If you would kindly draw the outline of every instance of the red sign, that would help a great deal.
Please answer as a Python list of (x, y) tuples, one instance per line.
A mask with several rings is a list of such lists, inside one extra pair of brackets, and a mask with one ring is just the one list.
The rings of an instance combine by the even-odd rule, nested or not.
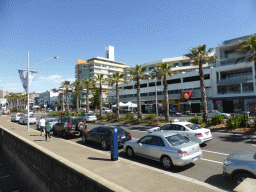
[(190, 91), (186, 92), (182, 92), (180, 93), (181, 95), (181, 100), (187, 100), (191, 98), (192, 92)]
[(217, 100), (216, 99), (215, 104), (221, 104), (222, 102), (222, 100)]

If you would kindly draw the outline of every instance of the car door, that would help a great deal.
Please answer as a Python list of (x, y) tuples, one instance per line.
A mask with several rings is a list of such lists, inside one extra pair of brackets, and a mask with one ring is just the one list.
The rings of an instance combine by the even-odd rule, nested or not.
[(157, 160), (160, 160), (161, 157), (164, 152), (165, 146), (165, 145), (161, 137), (157, 136), (153, 136), (153, 137), (150, 143), (149, 144), (148, 148), (146, 152), (147, 153), (147, 157)]
[(145, 136), (138, 141), (138, 144), (135, 150), (137, 152), (135, 152), (136, 154), (141, 155), (147, 157), (149, 152), (148, 148), (150, 144), (153, 137), (154, 136), (148, 135), (146, 136)]
[(87, 140), (91, 141), (95, 141), (96, 140), (98, 129), (101, 127), (97, 127), (87, 132), (86, 137)]
[(63, 126), (63, 117), (61, 117), (57, 123), (55, 125), (55, 130), (57, 131), (61, 131), (61, 126)]
[(97, 128), (97, 131), (95, 135), (95, 140), (97, 143), (101, 143), (101, 142), (104, 138), (106, 140), (107, 135), (107, 131), (103, 128), (101, 126), (98, 130)]

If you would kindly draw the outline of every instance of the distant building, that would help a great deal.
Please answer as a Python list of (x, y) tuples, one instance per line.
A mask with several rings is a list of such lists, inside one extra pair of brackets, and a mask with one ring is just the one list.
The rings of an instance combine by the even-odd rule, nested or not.
[(59, 93), (56, 93), (51, 90), (47, 90), (47, 91), (40, 93), (39, 92), (39, 97), (38, 101), (40, 106), (43, 107), (45, 106), (43, 105), (47, 105), (48, 107), (57, 105), (58, 103), (58, 99)]
[(0, 98), (6, 98), (6, 97), (9, 93), (9, 92), (3, 89), (3, 86), (0, 90)]

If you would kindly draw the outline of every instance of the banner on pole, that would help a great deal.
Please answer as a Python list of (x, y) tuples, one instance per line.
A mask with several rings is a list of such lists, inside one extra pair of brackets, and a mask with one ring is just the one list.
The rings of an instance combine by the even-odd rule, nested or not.
[[(18, 70), (21, 81), (24, 89), (27, 90), (28, 83), (27, 80), (27, 70), (19, 70), (21, 69)], [(36, 71), (30, 70), (29, 73), (30, 71), (29, 78), (29, 85), (31, 84), (35, 77), (38, 72)]]

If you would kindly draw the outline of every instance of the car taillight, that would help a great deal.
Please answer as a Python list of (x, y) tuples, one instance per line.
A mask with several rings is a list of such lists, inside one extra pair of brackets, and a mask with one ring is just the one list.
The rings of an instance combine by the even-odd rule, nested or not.
[(120, 138), (119, 134), (118, 136), (118, 140)]
[(84, 130), (84, 132), (87, 132), (87, 130)]
[(68, 127), (71, 127), (71, 122), (69, 122), (68, 125)]
[(131, 136), (130, 132), (129, 134), (127, 134), (128, 137), (132, 137)]
[(84, 121), (85, 126), (86, 125), (86, 121)]
[(187, 156), (187, 152), (185, 151), (178, 151), (178, 155), (181, 157)]
[(196, 137), (202, 137), (204, 136), (200, 133), (195, 134)]

